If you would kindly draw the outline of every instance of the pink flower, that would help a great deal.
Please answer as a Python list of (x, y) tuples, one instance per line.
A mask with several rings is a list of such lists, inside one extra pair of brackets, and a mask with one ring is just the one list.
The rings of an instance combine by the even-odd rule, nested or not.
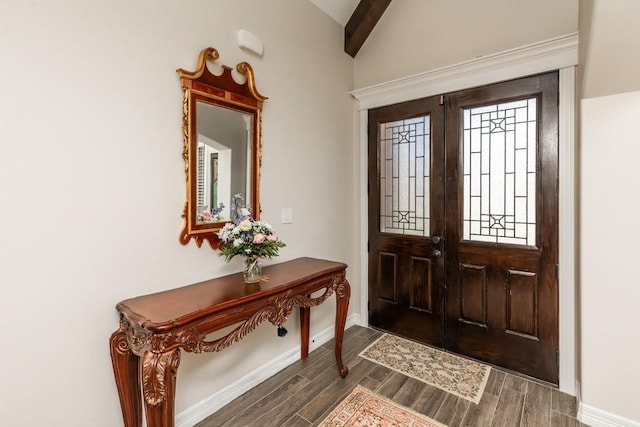
[(279, 239), (274, 235), (269, 235), (268, 237), (267, 235), (267, 240), (273, 242), (273, 241), (277, 241)]
[(253, 243), (259, 244), (265, 241), (265, 235), (261, 233), (257, 233), (255, 236), (254, 234)]

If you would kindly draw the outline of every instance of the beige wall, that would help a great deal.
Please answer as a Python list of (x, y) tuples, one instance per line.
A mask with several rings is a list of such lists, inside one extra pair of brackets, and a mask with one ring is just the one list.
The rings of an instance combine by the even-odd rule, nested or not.
[(640, 2), (636, 0), (581, 0), (580, 6), (581, 68), (580, 72), (582, 83), (582, 98), (589, 98), (609, 95), (640, 90), (640, 79), (637, 74), (640, 69), (640, 56), (638, 52), (640, 45), (640, 27), (637, 22), (640, 15)]
[[(121, 299), (188, 284), (239, 270), (239, 259), (227, 265), (211, 249), (178, 244), (184, 195), (181, 122), (182, 95), (176, 68), (194, 69), (199, 50), (210, 45), (219, 49), (224, 64), (248, 60), (255, 69), (258, 89), (269, 98), (264, 107), (262, 189), (263, 219), (270, 221), (287, 244), (279, 260), (310, 255), (349, 262), (354, 301), (359, 301), (359, 282), (354, 233), (354, 151), (352, 143), (352, 61), (342, 50), (342, 28), (308, 1), (193, 0), (187, 3), (166, 0), (112, 1), (0, 1), (0, 57), (2, 61), (0, 95), (0, 314), (4, 330), (0, 355), (2, 424), (9, 426), (118, 426), (122, 421), (109, 357), (108, 338), (119, 322), (114, 307)], [(275, 327), (265, 324), (238, 345), (217, 354), (183, 355), (178, 377), (177, 413), (181, 412), (298, 345), (297, 313), (286, 325), (290, 332), (284, 339), (277, 338)], [(263, 59), (253, 56), (235, 46), (235, 33), (242, 27), (262, 37), (266, 47)], [(331, 302), (312, 310), (312, 335), (332, 326), (335, 310)], [(294, 224), (280, 225), (280, 209), (293, 207)]]
[(640, 352), (640, 335), (637, 318), (640, 289), (637, 273), (638, 243), (640, 239), (638, 183), (640, 185), (640, 170), (632, 164), (640, 155), (638, 140), (640, 133), (640, 91), (582, 100), (580, 209), (581, 309), (581, 364), (582, 400), (585, 405), (640, 422), (640, 392), (637, 386), (640, 370), (637, 359)]
[(466, 61), (485, 55), (499, 52), (575, 32), (578, 28), (578, 0), (429, 0), (393, 0), (356, 57), (354, 71), (354, 88), (360, 88)]
[(582, 0), (580, 6), (581, 58), (580, 62), (582, 81), (580, 163), (580, 313), (582, 401), (587, 412), (593, 409), (622, 417), (620, 425), (640, 425), (640, 392), (635, 382), (640, 376), (640, 367), (637, 362), (640, 351), (640, 334), (637, 324), (637, 310), (640, 291), (635, 265), (639, 252), (635, 243), (640, 239), (640, 226), (637, 221), (640, 204), (637, 194), (640, 174), (634, 162), (640, 155), (640, 147), (638, 143), (640, 107), (640, 61), (637, 54), (640, 37), (640, 3), (634, 0)]

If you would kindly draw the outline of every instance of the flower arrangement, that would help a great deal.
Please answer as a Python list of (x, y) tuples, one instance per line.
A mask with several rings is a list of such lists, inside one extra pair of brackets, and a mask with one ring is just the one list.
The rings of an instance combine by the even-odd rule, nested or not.
[(223, 203), (220, 203), (218, 207), (211, 208), (211, 211), (202, 211), (197, 213), (197, 223), (209, 223), (218, 222), (223, 220), (221, 213), (225, 207)]
[(235, 217), (235, 221), (228, 223), (218, 232), (218, 236), (221, 242), (219, 255), (224, 256), (226, 261), (228, 261), (237, 255), (241, 255), (247, 258), (271, 258), (278, 255), (279, 249), (286, 246), (276, 235), (271, 225), (265, 222), (252, 218), (249, 209), (243, 206), (239, 202), (239, 195), (234, 196)]

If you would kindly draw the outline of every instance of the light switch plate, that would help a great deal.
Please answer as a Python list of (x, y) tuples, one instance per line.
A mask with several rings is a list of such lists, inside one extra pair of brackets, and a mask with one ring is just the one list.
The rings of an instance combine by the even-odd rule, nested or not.
[(292, 208), (282, 208), (281, 215), (281, 223), (284, 224), (293, 223), (293, 212)]

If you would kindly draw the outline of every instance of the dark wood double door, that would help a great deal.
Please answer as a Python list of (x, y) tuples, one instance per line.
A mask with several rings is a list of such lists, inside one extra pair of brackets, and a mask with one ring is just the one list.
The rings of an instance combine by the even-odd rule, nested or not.
[(507, 82), (369, 110), (369, 322), (371, 326), (513, 370), (558, 385), (558, 74), (554, 72)]

